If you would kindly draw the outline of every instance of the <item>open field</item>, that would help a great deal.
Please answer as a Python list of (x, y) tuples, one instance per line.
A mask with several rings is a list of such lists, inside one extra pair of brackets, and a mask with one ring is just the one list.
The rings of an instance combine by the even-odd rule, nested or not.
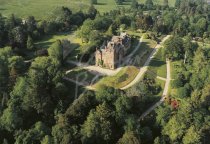
[(113, 76), (109, 76), (102, 78), (99, 82), (94, 85), (94, 86), (96, 89), (103, 85), (104, 85), (116, 88), (121, 88), (125, 86), (135, 79), (135, 78), (137, 75), (139, 71), (136, 67), (130, 66), (126, 66), (128, 67), (123, 68), (120, 72)]
[[(75, 0), (0, 0), (0, 11), (3, 15), (7, 16), (13, 13), (18, 16), (23, 18), (28, 16), (31, 15), (35, 16), (38, 19), (45, 19), (52, 11), (54, 9), (57, 7), (63, 6), (71, 8), (73, 11), (77, 11), (81, 10), (86, 11), (89, 5), (89, 0), (79, 0), (81, 1)], [(126, 8), (130, 7), (131, 0), (127, 0), (123, 5), (116, 5), (115, 0), (98, 0), (98, 4), (94, 6), (102, 13), (115, 9), (122, 7)], [(153, 0), (154, 2), (155, 3), (162, 4), (164, 0)], [(170, 6), (174, 6), (175, 0), (169, 0), (169, 4)], [(139, 3), (143, 3), (146, 1), (144, 0), (138, 0)]]
[[(175, 4), (176, 0), (168, 0), (169, 4), (169, 6), (173, 7)], [(161, 4), (162, 5), (164, 0), (153, 0), (153, 3), (156, 4)], [(138, 2), (143, 3), (145, 3), (146, 0), (138, 0)]]
[(23, 17), (23, 18), (29, 16), (27, 15), (32, 15), (36, 17), (38, 19), (44, 19), (57, 7), (63, 6), (68, 7), (75, 11), (77, 10), (81, 10), (86, 9), (88, 5), (86, 1), (88, 0), (80, 0), (79, 2), (76, 0), (0, 0), (0, 13), (7, 16), (12, 13), (13, 13), (18, 16)]

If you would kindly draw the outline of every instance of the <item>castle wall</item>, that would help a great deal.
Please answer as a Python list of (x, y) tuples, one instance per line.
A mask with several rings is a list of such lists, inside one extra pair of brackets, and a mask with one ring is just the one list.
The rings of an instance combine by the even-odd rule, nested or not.
[(96, 50), (95, 55), (95, 59), (96, 63), (95, 64), (96, 66), (100, 66), (100, 62), (102, 59), (102, 55), (100, 51), (98, 50)]
[(114, 69), (118, 67), (119, 65), (123, 63), (123, 59), (127, 50), (128, 49), (129, 49), (131, 44), (129, 43), (131, 42), (129, 37), (125, 37), (126, 35), (121, 36), (123, 37), (119, 36), (113, 36), (112, 40), (106, 45), (104, 49), (96, 50), (95, 56), (96, 66), (101, 66), (110, 69)]
[(114, 61), (115, 62), (114, 50), (106, 50), (108, 51), (103, 51), (102, 56), (102, 58), (104, 62), (104, 67), (111, 69), (115, 69)]

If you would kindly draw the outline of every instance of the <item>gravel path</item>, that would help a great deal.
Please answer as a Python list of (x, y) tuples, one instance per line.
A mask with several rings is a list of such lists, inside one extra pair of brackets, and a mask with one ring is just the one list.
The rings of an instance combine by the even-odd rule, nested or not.
[[(120, 89), (124, 90), (129, 88), (137, 83), (141, 79), (148, 69), (149, 64), (154, 57), (157, 52), (161, 46), (165, 41), (166, 40), (171, 36), (169, 35), (167, 35), (162, 41), (161, 43), (157, 45), (151, 53), (147, 60), (142, 68), (140, 68), (139, 72), (135, 79), (130, 83), (126, 86)], [(119, 68), (114, 70), (106, 69), (100, 67), (88, 65), (89, 64), (79, 62), (71, 61), (67, 61), (67, 63), (73, 64), (77, 66), (87, 70), (91, 72), (98, 73), (98, 75), (105, 75), (112, 76), (118, 73), (122, 68), (122, 67)], [(124, 62), (125, 64), (129, 62), (129, 61), (135, 53), (140, 47), (143, 40), (143, 38), (142, 37), (139, 41), (138, 45), (136, 47), (132, 52), (132, 53), (125, 57), (125, 61)], [(91, 85), (89, 87), (87, 84), (79, 82), (77, 82), (73, 80), (67, 78), (66, 80), (68, 80), (82, 86), (84, 86), (89, 89), (93, 89)], [(65, 72), (67, 73), (71, 72), (71, 70), (69, 70)], [(96, 75), (97, 77), (97, 74)]]
[[(120, 67), (116, 69), (112, 70), (103, 68), (97, 66), (89, 65), (85, 63), (78, 62), (72, 61), (67, 61), (67, 63), (73, 64), (77, 66), (90, 71), (93, 71), (97, 72), (102, 75), (112, 76), (117, 74), (122, 68), (123, 67)], [(124, 64), (127, 64), (135, 53), (140, 47), (143, 40), (143, 36), (139, 41), (138, 45), (135, 48), (129, 55), (124, 58), (125, 60), (124, 59)], [(67, 73), (72, 72), (70, 71), (72, 70), (68, 70), (68, 71), (65, 72)]]
[(152, 106), (146, 111), (142, 114), (138, 120), (140, 121), (141, 120), (147, 116), (149, 114), (156, 108), (162, 104), (166, 98), (167, 97), (170, 84), (171, 78), (170, 62), (169, 60), (166, 60), (167, 66), (167, 76), (165, 85), (164, 90), (162, 96), (163, 97), (159, 100), (161, 101), (159, 101)]
[(164, 77), (157, 76), (157, 80), (158, 79), (165, 81), (166, 81), (166, 78), (162, 78)]
[(157, 53), (159, 49), (162, 45), (170, 36), (171, 35), (166, 35), (168, 36), (164, 37), (161, 43), (157, 45), (151, 53), (147, 60), (146, 61), (143, 67), (141, 67), (138, 74), (134, 80), (126, 86), (121, 88), (123, 90), (127, 89), (131, 87), (141, 80), (141, 79), (148, 69), (149, 64), (154, 57), (156, 53)]
[[(89, 65), (85, 63), (78, 62), (72, 61), (67, 61), (67, 63), (73, 64), (79, 67), (87, 70), (91, 72), (94, 72), (95, 74), (98, 73), (99, 75), (103, 75), (112, 76), (118, 73), (122, 68), (122, 67), (115, 69), (114, 70), (102, 68), (97, 66)], [(68, 73), (72, 71), (73, 70), (70, 70), (66, 71), (66, 73)]]

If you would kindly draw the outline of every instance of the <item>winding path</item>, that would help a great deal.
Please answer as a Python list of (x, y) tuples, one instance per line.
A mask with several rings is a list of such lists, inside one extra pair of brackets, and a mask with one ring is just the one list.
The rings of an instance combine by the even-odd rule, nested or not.
[[(122, 68), (122, 67), (115, 69), (114, 70), (102, 68), (97, 66), (89, 65), (85, 63), (78, 62), (72, 61), (67, 61), (67, 63), (75, 65), (79, 67), (87, 70), (91, 72), (92, 73), (100, 75), (103, 75), (112, 76), (118, 73)], [(65, 72), (67, 73), (66, 74), (72, 71), (73, 70), (69, 70)]]
[[(67, 63), (75, 65), (84, 69), (89, 70), (89, 72), (96, 74), (95, 78), (93, 79), (95, 79), (100, 75), (106, 75), (111, 76), (117, 74), (122, 68), (123, 67), (114, 70), (106, 69), (100, 67), (94, 66), (89, 65), (86, 63), (77, 62), (69, 60), (68, 62), (67, 60)], [(92, 87), (92, 83), (90, 84), (85, 83), (87, 82), (82, 82), (71, 79), (67, 77), (64, 77), (65, 80), (72, 82), (78, 85), (83, 86), (90, 90), (96, 90), (94, 89), (96, 88)], [(140, 38), (142, 39), (140, 39), (138, 44), (133, 51), (129, 55), (125, 57), (125, 59), (124, 63), (130, 62), (129, 61), (130, 59), (136, 52), (140, 47), (142, 43), (143, 39), (143, 37)], [(74, 70), (67, 70), (66, 73), (67, 74), (71, 72), (72, 71)]]
[(148, 69), (148, 67), (151, 61), (154, 57), (156, 53), (157, 53), (159, 49), (162, 45), (170, 36), (171, 35), (166, 35), (168, 36), (164, 37), (161, 43), (157, 45), (156, 46), (153, 51), (152, 51), (150, 55), (146, 61), (143, 67), (141, 67), (138, 74), (133, 81), (126, 86), (121, 88), (123, 90), (127, 89), (131, 87), (141, 80), (141, 79)]
[(158, 76), (157, 75), (157, 79), (159, 79), (163, 81), (166, 81), (166, 78), (165, 78)]
[[(117, 74), (122, 68), (123, 67), (114, 70), (106, 69), (100, 67), (94, 66), (89, 65), (86, 63), (77, 62), (69, 60), (68, 62), (67, 60), (67, 63), (75, 65), (84, 69), (89, 70), (89, 72), (95, 73), (96, 75), (94, 79), (95, 79), (100, 75), (106, 75), (111, 76)], [(90, 90), (96, 90), (94, 89), (96, 88), (92, 87), (92, 83), (90, 84), (85, 83), (87, 82), (81, 82), (71, 79), (67, 77), (64, 77), (65, 80), (72, 82), (78, 85), (83, 86)], [(130, 53), (127, 57), (126, 55), (125, 62), (126, 64), (130, 59), (140, 47), (142, 43), (143, 39), (143, 37), (140, 38), (142, 39), (140, 39), (138, 44), (132, 52), (133, 53)], [(67, 70), (66, 73), (67, 74), (71, 72), (72, 70), (73, 72), (72, 68), (71, 70)]]
[[(125, 90), (131, 87), (141, 80), (141, 79), (148, 69), (149, 64), (154, 57), (155, 55), (158, 51), (162, 44), (163, 43), (170, 37), (170, 35), (166, 35), (168, 36), (164, 37), (161, 43), (157, 45), (151, 53), (147, 60), (142, 68), (141, 67), (138, 74), (133, 81), (126, 86), (119, 89)], [(111, 76), (117, 74), (121, 69), (122, 68), (115, 69), (117, 70), (112, 70), (101, 68), (102, 67), (91, 66), (85, 63), (83, 63), (72, 61), (68, 61), (68, 63), (76, 65), (90, 71), (91, 72), (98, 72), (98, 75), (107, 75)], [(138, 45), (136, 47), (131, 54), (128, 55), (125, 59), (125, 63), (127, 63), (130, 59), (140, 47), (143, 40), (143, 38), (141, 38)], [(87, 85), (87, 84), (82, 82), (78, 82), (74, 80), (68, 79), (70, 78), (64, 78), (67, 80), (75, 83), (79, 85), (84, 86), (89, 89), (94, 89), (91, 85)], [(65, 72), (68, 73), (72, 71), (70, 70), (68, 71)], [(96, 75), (97, 77), (97, 74)]]
[(138, 118), (139, 121), (143, 119), (149, 114), (156, 108), (161, 105), (164, 101), (168, 94), (169, 86), (170, 86), (171, 76), (170, 65), (170, 61), (168, 60), (166, 60), (167, 66), (167, 76), (164, 90), (162, 96), (162, 98), (156, 103), (152, 106), (140, 116), (139, 120)]
[[(70, 60), (68, 61), (67, 62), (67, 63), (75, 65), (82, 68), (90, 71), (91, 72), (97, 72), (100, 76), (100, 74), (103, 75), (112, 76), (117, 74), (122, 68), (123, 67), (116, 68), (118, 69), (110, 70), (112, 69), (107, 69), (96, 66), (90, 65), (86, 63), (72, 61)], [(140, 47), (142, 43), (143, 39), (143, 37), (140, 38), (142, 39), (140, 39), (138, 44), (132, 52), (133, 53), (131, 53), (123, 59), (126, 59), (124, 60), (124, 64), (128, 63), (130, 59), (136, 52)], [(65, 72), (67, 73), (72, 72), (70, 71), (72, 70), (68, 70), (68, 71)]]

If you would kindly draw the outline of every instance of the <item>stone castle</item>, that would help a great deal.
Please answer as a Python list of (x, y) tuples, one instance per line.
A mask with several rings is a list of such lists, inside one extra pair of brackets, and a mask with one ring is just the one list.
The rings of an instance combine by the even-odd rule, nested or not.
[(113, 36), (111, 40), (105, 44), (99, 49), (98, 48), (96, 49), (95, 58), (96, 66), (98, 66), (110, 69), (114, 69), (121, 65), (123, 61), (123, 59), (128, 49), (130, 48), (131, 44), (131, 38), (125, 33), (121, 33), (120, 36)]

